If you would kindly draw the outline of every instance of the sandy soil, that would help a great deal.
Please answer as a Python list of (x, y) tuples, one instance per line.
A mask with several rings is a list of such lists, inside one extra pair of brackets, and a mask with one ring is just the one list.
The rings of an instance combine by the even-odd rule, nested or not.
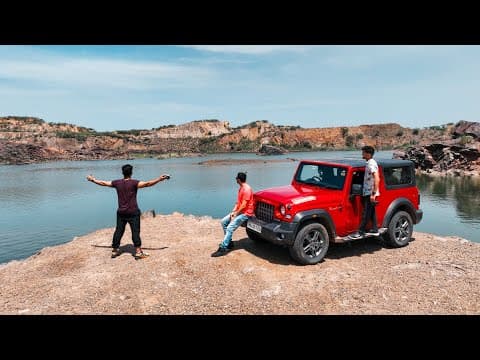
[(122, 255), (114, 259), (110, 258), (110, 243), (114, 228), (105, 229), (77, 238), (67, 244), (43, 249), (40, 253), (22, 261), (14, 261), (0, 266), (0, 314), (480, 314), (480, 244), (453, 237), (442, 237), (414, 232), (414, 239), (408, 246), (399, 249), (387, 248), (377, 239), (361, 240), (350, 244), (332, 245), (324, 261), (314, 266), (300, 266), (290, 259), (288, 250), (268, 243), (255, 243), (248, 239), (243, 227), (234, 234), (235, 249), (226, 256), (215, 258), (210, 257), (223, 236), (218, 219), (174, 214), (142, 219), (142, 237), (145, 249), (152, 255), (148, 258), (136, 261), (132, 255), (134, 250), (127, 230), (122, 241)]

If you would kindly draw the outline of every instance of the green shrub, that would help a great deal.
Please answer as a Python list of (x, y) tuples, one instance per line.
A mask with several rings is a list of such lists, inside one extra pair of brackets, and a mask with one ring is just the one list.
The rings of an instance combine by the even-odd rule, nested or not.
[(434, 126), (430, 126), (429, 129), (439, 131), (444, 132), (446, 129), (445, 125), (439, 125), (441, 126), (436, 125)]
[(350, 135), (349, 134), (346, 138), (345, 145), (348, 147), (352, 147), (354, 143), (354, 136)]
[(258, 140), (248, 140), (250, 139), (243, 137), (239, 142), (235, 150), (238, 151), (256, 151), (260, 146), (260, 141)]
[(313, 148), (312, 144), (308, 141), (303, 141), (302, 146), (302, 147), (307, 149), (311, 149)]
[(123, 135), (130, 135), (139, 136), (143, 130), (133, 129), (129, 129), (131, 130), (118, 130), (117, 133)]
[(214, 137), (206, 137), (208, 138), (203, 138), (199, 139), (198, 145), (200, 153), (201, 152), (208, 153), (219, 151), (217, 141), (218, 138)]
[(466, 134), (462, 135), (462, 136), (460, 140), (460, 144), (463, 145), (470, 143), (473, 141), (473, 137), (469, 135), (465, 135)]
[(84, 142), (90, 134), (86, 133), (65, 132), (62, 131), (57, 131), (56, 133), (56, 137), (63, 138), (73, 138), (81, 142)]
[(165, 126), (161, 126), (156, 128), (152, 128), (152, 130), (159, 130), (167, 128), (175, 127), (177, 125), (163, 125)]

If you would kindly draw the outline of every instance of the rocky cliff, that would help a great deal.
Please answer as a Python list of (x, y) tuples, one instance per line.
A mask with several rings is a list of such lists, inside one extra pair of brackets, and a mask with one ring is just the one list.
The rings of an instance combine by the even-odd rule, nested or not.
[(176, 138), (174, 139), (183, 138), (205, 138), (218, 136), (232, 132), (227, 121), (210, 120), (201, 120), (175, 126), (168, 126), (160, 127), (156, 129), (152, 129), (152, 136), (160, 138)]
[[(442, 143), (451, 140), (453, 124), (422, 129), (409, 129), (396, 124), (363, 125), (354, 127), (304, 128), (297, 126), (277, 126), (265, 120), (253, 122), (233, 129), (227, 121), (211, 120), (199, 120), (176, 126), (172, 125), (163, 126), (149, 130), (145, 129), (119, 130), (110, 132), (98, 132), (93, 129), (65, 123), (53, 123), (32, 117), (10, 117), (0, 117), (0, 164), (19, 164), (55, 160), (125, 159), (140, 156), (153, 156), (162, 157), (174, 154), (220, 152), (258, 152), (262, 145), (276, 146), (291, 151), (358, 149), (365, 145), (371, 145), (378, 149), (401, 149), (413, 145), (426, 145), (435, 142)], [(478, 129), (464, 125), (466, 132), (475, 134)], [(457, 131), (464, 128), (455, 127)]]
[(408, 159), (414, 162), (416, 167), (420, 171), (437, 175), (442, 174), (458, 176), (469, 175), (477, 176), (480, 175), (480, 123), (476, 122), (460, 121), (449, 130), (450, 137), (441, 142), (435, 142), (422, 146), (413, 146), (408, 148), (404, 151), (394, 151), (394, 158)]

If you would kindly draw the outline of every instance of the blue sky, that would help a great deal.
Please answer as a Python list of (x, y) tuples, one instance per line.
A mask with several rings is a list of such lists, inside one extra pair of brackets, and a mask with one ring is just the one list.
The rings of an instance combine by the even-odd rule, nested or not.
[(394, 122), (410, 128), (444, 124), (461, 120), (479, 121), (480, 99), (480, 46), (362, 45), (314, 46), (292, 45), (199, 45), (177, 46), (168, 45), (129, 46), (0, 46), (0, 115), (35, 116), (50, 122), (65, 122), (93, 128), (99, 131), (127, 129), (145, 129), (203, 119), (227, 120), (234, 127), (258, 120), (267, 120), (278, 125), (298, 125), (305, 127), (351, 126)]

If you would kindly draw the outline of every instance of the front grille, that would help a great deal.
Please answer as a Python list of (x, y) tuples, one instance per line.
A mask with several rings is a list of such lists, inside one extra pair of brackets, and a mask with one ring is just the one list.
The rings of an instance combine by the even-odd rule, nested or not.
[(263, 221), (269, 222), (273, 221), (274, 207), (275, 206), (259, 201), (256, 205), (255, 214), (257, 218)]

